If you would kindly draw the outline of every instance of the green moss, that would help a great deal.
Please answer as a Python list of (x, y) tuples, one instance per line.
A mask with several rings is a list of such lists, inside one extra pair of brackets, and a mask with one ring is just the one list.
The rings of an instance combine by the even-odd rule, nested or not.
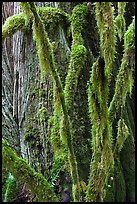
[(124, 47), (125, 51), (127, 49), (134, 49), (135, 47), (135, 18), (134, 16), (131, 24), (130, 24), (127, 30), (124, 35)]
[(2, 157), (3, 155), (2, 161), (3, 166), (9, 170), (10, 172), (11, 170), (12, 175), (18, 179), (21, 184), (26, 184), (26, 189), (30, 191), (30, 193), (34, 196), (35, 194), (35, 201), (38, 202), (50, 202), (54, 201), (57, 202), (58, 200), (55, 194), (51, 188), (49, 184), (45, 178), (40, 174), (36, 172), (21, 158), (19, 158), (5, 140), (3, 140), (2, 143), (2, 150), (3, 152)]
[[(107, 78), (110, 79), (111, 75), (112, 66), (114, 61), (115, 55), (115, 45), (116, 41), (115, 34), (114, 17), (114, 10), (111, 2), (102, 2), (101, 4), (98, 2), (96, 2), (96, 19), (99, 32), (100, 38), (100, 44), (101, 54), (104, 58), (105, 64), (105, 68), (104, 73)], [(111, 41), (111, 45), (110, 47), (110, 43)]]
[(68, 18), (66, 14), (64, 14), (66, 13), (56, 8), (47, 7), (43, 7), (41, 8), (37, 8), (37, 11), (41, 18), (44, 24), (45, 28), (45, 29), (49, 31), (49, 33), (53, 33), (57, 26), (58, 25), (60, 25), (64, 23), (68, 23)]
[(41, 89), (39, 92), (39, 96), (42, 97), (46, 96), (45, 95), (45, 91)]
[(2, 27), (2, 40), (4, 43), (5, 38), (10, 37), (12, 37), (14, 33), (15, 33), (19, 30), (24, 30), (25, 28), (25, 20), (24, 15), (22, 12), (21, 14), (17, 14), (12, 16), (7, 19)]
[(121, 40), (124, 35), (126, 27), (125, 22), (124, 16), (126, 4), (126, 2), (118, 2), (118, 15), (115, 20), (116, 22), (117, 27), (118, 31), (118, 35), (120, 39)]
[[(135, 64), (134, 60), (135, 60), (134, 56), (135, 42), (135, 24), (134, 18), (131, 24), (126, 32), (124, 36), (124, 52), (120, 68), (116, 79), (116, 83), (115, 88), (114, 95), (110, 104), (109, 111), (109, 117), (112, 122), (113, 122), (115, 115), (116, 111), (119, 112), (122, 108), (122, 106), (125, 106), (125, 103), (128, 92), (131, 95), (134, 82), (133, 77), (133, 73)], [(133, 60), (131, 63), (131, 59)]]
[(71, 114), (73, 110), (73, 105), (74, 97), (77, 86), (78, 81), (78, 77), (80, 72), (84, 67), (85, 62), (86, 58), (86, 48), (82, 45), (74, 45), (72, 48), (71, 52), (71, 56), (70, 61), (69, 70), (66, 78), (64, 91), (65, 101), (66, 107), (67, 105), (68, 112), (71, 116)]
[[(97, 24), (100, 36), (100, 43), (101, 55), (96, 61), (93, 65), (88, 86), (88, 103), (90, 116), (90, 120), (92, 125), (91, 135), (92, 133), (92, 145), (93, 157), (91, 161), (91, 166), (90, 173), (86, 195), (86, 202), (103, 202), (106, 196), (108, 181), (110, 174), (114, 167), (114, 161), (112, 149), (112, 127), (108, 117), (108, 101), (109, 85), (112, 67), (114, 61), (115, 47), (115, 31), (113, 19), (114, 17), (113, 10), (112, 6), (110, 2), (104, 2), (100, 3), (96, 2), (96, 16)], [(110, 47), (110, 42), (112, 43)]]
[(31, 91), (32, 96), (34, 96), (38, 97), (39, 95), (39, 90), (35, 85), (32, 89), (32, 93)]
[(85, 5), (81, 4), (78, 5), (74, 7), (71, 19), (72, 33), (73, 40), (73, 44), (77, 43), (79, 44), (83, 44), (83, 42), (82, 35), (81, 35), (86, 25), (87, 8)]
[(118, 131), (116, 141), (114, 152), (117, 153), (115, 152), (120, 152), (123, 147), (124, 143), (127, 138), (129, 134), (128, 128), (125, 123), (123, 119), (120, 119), (118, 122)]
[(38, 112), (38, 116), (40, 119), (40, 121), (41, 123), (47, 120), (47, 109), (44, 107), (43, 107), (39, 109)]

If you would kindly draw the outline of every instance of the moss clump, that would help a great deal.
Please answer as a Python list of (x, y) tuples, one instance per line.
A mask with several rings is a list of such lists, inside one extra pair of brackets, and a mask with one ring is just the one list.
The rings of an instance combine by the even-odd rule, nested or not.
[(44, 24), (45, 28), (45, 29), (49, 31), (49, 33), (53, 33), (56, 27), (56, 26), (60, 24), (60, 25), (64, 23), (68, 23), (68, 18), (65, 12), (62, 11), (56, 8), (47, 7), (43, 7), (41, 8), (37, 8), (37, 11), (41, 18)]
[(114, 152), (114, 153), (119, 152), (120, 152), (123, 147), (124, 143), (127, 138), (129, 134), (128, 128), (125, 123), (123, 119), (120, 119), (118, 122), (118, 131), (116, 141)]
[(19, 30), (24, 30), (25, 28), (25, 20), (24, 15), (22, 12), (21, 14), (17, 14), (12, 16), (7, 19), (2, 27), (2, 42), (4, 42), (5, 38), (10, 37), (12, 37), (14, 33), (18, 31)]

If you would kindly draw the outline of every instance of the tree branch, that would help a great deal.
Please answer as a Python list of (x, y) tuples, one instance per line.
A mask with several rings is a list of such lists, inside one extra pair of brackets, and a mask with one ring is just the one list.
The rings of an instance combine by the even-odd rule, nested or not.
[(45, 178), (40, 174), (34, 171), (34, 169), (32, 169), (26, 161), (19, 157), (17, 155), (8, 144), (6, 140), (2, 139), (2, 166), (9, 170), (8, 171), (12, 173), (12, 175), (18, 179), (21, 184), (26, 184), (26, 189), (30, 191), (34, 197), (35, 196), (36, 196), (35, 199), (36, 202), (57, 202), (58, 200), (54, 192)]

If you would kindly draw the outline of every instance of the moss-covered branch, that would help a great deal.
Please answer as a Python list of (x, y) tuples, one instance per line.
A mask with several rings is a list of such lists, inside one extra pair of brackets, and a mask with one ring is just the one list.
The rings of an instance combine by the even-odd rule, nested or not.
[(97, 202), (103, 202), (106, 194), (106, 189), (108, 184), (108, 180), (111, 172), (114, 166), (114, 161), (112, 149), (112, 129), (111, 125), (109, 121), (108, 112), (108, 97), (111, 73), (114, 60), (115, 48), (115, 32), (113, 20), (114, 15), (113, 13), (113, 9), (110, 2), (96, 2), (96, 19), (99, 33), (100, 37), (100, 45), (101, 55), (96, 61), (93, 65), (88, 88), (88, 101), (90, 117), (91, 122), (92, 126), (92, 141), (93, 159), (91, 162), (91, 166), (90, 173), (86, 195), (86, 201)]
[(114, 119), (116, 112), (119, 112), (125, 104), (126, 99), (128, 92), (131, 96), (134, 82), (133, 78), (133, 74), (135, 63), (134, 64), (135, 58), (135, 20), (133, 17), (133, 20), (131, 24), (126, 32), (124, 36), (124, 52), (120, 69), (117, 76), (115, 88), (114, 95), (110, 104), (109, 111), (109, 118), (112, 123)]
[(8, 18), (5, 22), (3, 26), (2, 27), (2, 42), (4, 42), (5, 38), (10, 37), (12, 37), (14, 33), (15, 33), (19, 30), (23, 30), (25, 26), (25, 21), (23, 13), (19, 14), (17, 14)]
[(123, 147), (123, 145), (129, 134), (128, 128), (125, 123), (123, 119), (120, 119), (118, 122), (118, 129), (116, 142), (114, 150), (114, 154), (119, 153)]
[(12, 173), (13, 176), (19, 180), (20, 184), (25, 184), (27, 190), (30, 191), (33, 196), (35, 196), (35, 201), (38, 202), (57, 202), (58, 200), (54, 192), (45, 178), (40, 174), (36, 172), (21, 158), (16, 155), (16, 154), (8, 144), (6, 140), (3, 139), (2, 142), (2, 164), (4, 168), (8, 169), (8, 171)]
[[(5, 39), (9, 37), (11, 37), (19, 30), (23, 31), (24, 32), (29, 29), (32, 22), (32, 14), (28, 15), (30, 10), (30, 6), (26, 3), (28, 2), (20, 2), (21, 8), (23, 12), (19, 14), (16, 14), (7, 18), (7, 19), (2, 27), (2, 41), (3, 43)], [(57, 23), (62, 22), (68, 23), (67, 14), (66, 16), (65, 12), (58, 10), (60, 9), (47, 7), (43, 7), (41, 8), (37, 8), (37, 11), (43, 21), (45, 21), (45, 25), (48, 29), (50, 25), (50, 27), (54, 28)], [(26, 10), (27, 8), (27, 12)]]
[(99, 3), (101, 2), (96, 2), (96, 19), (99, 32), (100, 38), (100, 45), (101, 53), (102, 57), (104, 57), (105, 64), (105, 68), (104, 73), (107, 78), (110, 79), (111, 75), (112, 66), (114, 61), (115, 55), (115, 46), (116, 38), (115, 34), (114, 17), (114, 10), (111, 2), (105, 2)]
[(116, 22), (118, 33), (119, 39), (121, 40), (124, 35), (126, 27), (124, 15), (125, 12), (126, 2), (118, 2), (118, 15), (115, 20)]
[(107, 85), (106, 80), (102, 74), (101, 70), (102, 66), (102, 60), (99, 58), (93, 65), (88, 90), (88, 101), (90, 117), (92, 125), (92, 142), (93, 158), (91, 161), (91, 166), (90, 173), (87, 190), (86, 195), (86, 201), (88, 202), (90, 201), (95, 202), (99, 201), (99, 202), (103, 201), (103, 200), (105, 196), (105, 189), (107, 185), (108, 179), (110, 175), (110, 171), (112, 170), (114, 163), (114, 161), (112, 151), (112, 139), (111, 141), (112, 133), (111, 126), (110, 126), (108, 118), (107, 96), (108, 89)]
[(69, 159), (70, 165), (70, 170), (72, 178), (74, 189), (74, 201), (79, 201), (78, 186), (79, 185), (77, 177), (78, 173), (76, 163), (76, 161), (72, 144), (72, 139), (70, 129), (70, 124), (69, 120), (63, 92), (62, 85), (60, 78), (56, 69), (51, 43), (50, 43), (42, 21), (41, 20), (40, 16), (38, 15), (34, 3), (30, 3), (30, 9), (34, 16), (33, 28), (34, 38), (35, 39), (38, 52), (39, 62), (40, 60), (40, 66), (43, 73), (47, 72), (48, 69), (51, 72), (57, 91), (63, 113), (63, 115), (65, 123), (64, 122), (65, 127), (65, 131), (68, 148)]
[(87, 9), (85, 5), (77, 5), (74, 9), (72, 15), (71, 21), (72, 31), (72, 44), (70, 60), (69, 68), (65, 83), (64, 93), (65, 101), (69, 115), (71, 116), (73, 111), (73, 105), (75, 93), (77, 87), (78, 79), (80, 72), (84, 67), (85, 62), (86, 58), (86, 49), (84, 45), (84, 42), (82, 37), (82, 33), (84, 29), (86, 22)]

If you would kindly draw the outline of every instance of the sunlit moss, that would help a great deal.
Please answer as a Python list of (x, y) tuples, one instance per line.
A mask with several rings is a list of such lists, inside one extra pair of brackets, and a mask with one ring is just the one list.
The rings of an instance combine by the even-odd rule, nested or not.
[(7, 19), (2, 27), (2, 40), (4, 43), (5, 38), (10, 37), (12, 37), (14, 33), (18, 31), (18, 30), (22, 30), (25, 29), (25, 20), (24, 15), (22, 12), (21, 14), (17, 14), (12, 16)]

